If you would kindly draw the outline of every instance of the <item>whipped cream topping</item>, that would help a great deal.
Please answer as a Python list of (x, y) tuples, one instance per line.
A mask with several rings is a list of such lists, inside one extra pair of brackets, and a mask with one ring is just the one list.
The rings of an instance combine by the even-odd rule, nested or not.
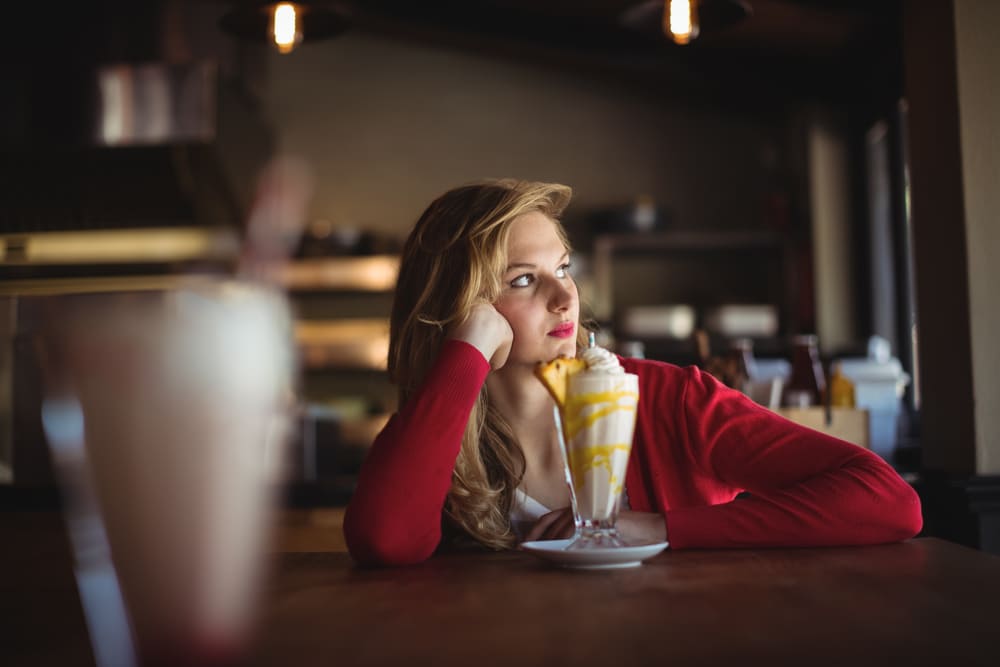
[(588, 372), (615, 375), (623, 374), (624, 370), (615, 355), (607, 349), (599, 347), (591, 347), (584, 350), (580, 356), (584, 360), (588, 367)]

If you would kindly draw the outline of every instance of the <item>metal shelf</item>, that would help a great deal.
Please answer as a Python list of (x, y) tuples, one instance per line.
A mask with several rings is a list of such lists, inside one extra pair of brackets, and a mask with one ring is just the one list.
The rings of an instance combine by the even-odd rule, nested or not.
[(357, 257), (334, 257), (297, 260), (277, 270), (276, 280), (291, 291), (307, 292), (332, 291), (388, 292), (394, 289), (399, 269), (400, 258), (395, 255), (374, 255)]
[(388, 353), (389, 327), (388, 319), (364, 318), (365, 319), (300, 320), (295, 323), (295, 338), (305, 369), (362, 369), (385, 370)]
[(680, 230), (655, 233), (622, 233), (597, 235), (593, 242), (594, 293), (592, 306), (595, 317), (601, 322), (611, 322), (616, 314), (614, 300), (614, 261), (616, 257), (638, 257), (655, 255), (667, 261), (681, 257), (715, 253), (723, 256), (735, 254), (743, 256), (761, 254), (771, 266), (778, 263), (785, 278), (784, 292), (773, 300), (779, 304), (780, 310), (789, 313), (793, 302), (793, 293), (790, 287), (787, 242), (781, 235), (766, 230), (752, 231), (693, 231)]

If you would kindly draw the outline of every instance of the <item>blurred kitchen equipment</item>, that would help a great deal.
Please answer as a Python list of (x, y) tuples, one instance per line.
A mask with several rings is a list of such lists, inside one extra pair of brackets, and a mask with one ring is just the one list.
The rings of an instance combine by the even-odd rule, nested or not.
[(766, 304), (725, 304), (705, 309), (705, 327), (713, 333), (729, 338), (747, 337), (754, 338), (766, 338), (776, 336), (779, 326), (777, 309), (774, 305)]
[(685, 339), (691, 336), (694, 329), (696, 314), (693, 306), (681, 304), (664, 305), (633, 306), (627, 309), (622, 316), (620, 329), (624, 335), (636, 337), (664, 337), (678, 339)]
[(869, 356), (864, 358), (845, 358), (838, 361), (840, 371), (854, 384), (856, 407), (868, 409), (870, 416), (871, 447), (875, 452), (886, 458), (891, 457), (895, 450), (897, 438), (897, 423), (901, 408), (901, 399), (910, 379), (908, 374), (904, 372), (898, 358), (892, 357), (888, 341), (877, 336), (869, 338), (868, 348)]
[(787, 359), (755, 357), (746, 393), (756, 402), (773, 410), (777, 409), (781, 406), (784, 390), (784, 385), (791, 373), (791, 364)]
[(641, 193), (631, 202), (622, 206), (614, 206), (596, 210), (590, 217), (592, 229), (596, 233), (649, 232), (664, 228), (669, 224), (670, 214), (668, 209), (657, 205), (653, 197)]
[(640, 359), (645, 358), (645, 347), (642, 341), (628, 340), (618, 342), (616, 348), (616, 352), (623, 357)]

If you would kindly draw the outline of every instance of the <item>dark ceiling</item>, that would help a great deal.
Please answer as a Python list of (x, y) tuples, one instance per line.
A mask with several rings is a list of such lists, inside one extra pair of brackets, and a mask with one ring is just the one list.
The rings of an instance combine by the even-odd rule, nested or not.
[[(656, 90), (681, 89), (685, 94), (700, 93), (727, 101), (819, 99), (826, 102), (854, 104), (878, 94), (893, 100), (901, 93), (900, 0), (743, 0), (752, 7), (752, 16), (738, 24), (715, 31), (707, 29), (689, 46), (676, 46), (660, 32), (661, 5), (655, 0), (338, 0), (330, 4), (344, 8), (352, 18), (351, 31), (459, 49), (615, 79), (628, 79)], [(220, 15), (236, 7), (259, 5), (259, 0), (89, 0), (67, 5), (57, 20), (47, 21), (49, 11), (43, 3), (17, 3), (15, 11), (27, 12), (25, 24), (45, 24), (48, 40), (27, 32), (4, 43), (13, 53), (0, 67), (17, 76), (18, 62), (30, 61), (36, 71), (42, 59), (54, 60), (52, 70), (86, 66), (93, 61), (133, 61), (158, 59), (154, 24), (162, 19), (162, 7), (196, 5)]]
[(660, 32), (662, 4), (654, 0), (388, 0), (357, 0), (340, 4), (354, 15), (354, 29), (535, 61), (591, 70), (708, 91), (723, 90), (740, 95), (775, 95), (787, 98), (813, 98), (850, 103), (880, 90), (894, 97), (900, 84), (900, 1), (896, 0), (748, 0), (753, 15), (738, 24), (713, 31), (707, 30), (689, 46), (676, 46)]

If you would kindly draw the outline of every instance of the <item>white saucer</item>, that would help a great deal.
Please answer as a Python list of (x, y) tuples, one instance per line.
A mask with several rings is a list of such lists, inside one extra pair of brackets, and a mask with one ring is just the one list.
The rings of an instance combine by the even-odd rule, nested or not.
[(585, 550), (566, 550), (572, 539), (535, 541), (521, 543), (521, 548), (542, 559), (563, 567), (577, 569), (615, 569), (637, 567), (644, 561), (662, 552), (668, 546), (668, 542), (663, 542), (618, 548), (605, 548)]

